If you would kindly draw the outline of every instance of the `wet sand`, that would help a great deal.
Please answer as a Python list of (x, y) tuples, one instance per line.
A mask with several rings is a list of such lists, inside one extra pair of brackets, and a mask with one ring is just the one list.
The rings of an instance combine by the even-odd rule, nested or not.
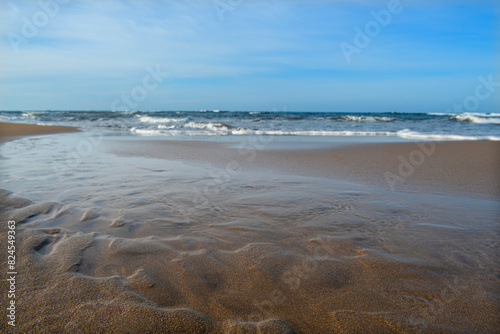
[(135, 141), (115, 142), (111, 150), (117, 154), (172, 159), (204, 161), (223, 167), (229, 164), (235, 164), (240, 168), (247, 169), (264, 168), (269, 172), (342, 179), (376, 185), (391, 190), (440, 192), (453, 191), (460, 194), (478, 194), (489, 195), (493, 198), (500, 196), (500, 142), (495, 141), (423, 142), (389, 143), (341, 145), (331, 148), (314, 149), (314, 145), (306, 149), (289, 149), (283, 150), (267, 149), (265, 144), (252, 142), (236, 147), (213, 142), (171, 141)]
[[(425, 156), (425, 161), (393, 191), (376, 176), (388, 170), (398, 174), (398, 155), (407, 156), (417, 148), (416, 143), (314, 150), (272, 150), (248, 145), (240, 150), (220, 144), (192, 142), (104, 141), (70, 165), (63, 162), (85, 137), (76, 133), (37, 140), (35, 147), (13, 142), (4, 144), (2, 155), (10, 178), (0, 195), (0, 221), (15, 220), (17, 224), (17, 325), (15, 331), (2, 320), (0, 330), (10, 333), (60, 332), (65, 333), (393, 333), (493, 333), (499, 328), (498, 253), (498, 200), (493, 201), (496, 187), (484, 188), (483, 176), (493, 182), (492, 159), (476, 152), (496, 151), (497, 143), (475, 142), (460, 152), (459, 143), (437, 143), (434, 153)], [(28, 164), (30, 156), (16, 154), (22, 147), (37, 160), (37, 168), (27, 174), (12, 168)], [(441, 180), (438, 168), (447, 168), (445, 180)], [(0, 249), (7, 249), (6, 238), (0, 239)], [(359, 149), (364, 159), (349, 154)], [(1, 235), (6, 236), (6, 224), (1, 224)], [(3, 273), (1, 291), (7, 289)], [(475, 175), (471, 167), (484, 168)], [(54, 161), (61, 166), (53, 170)], [(467, 184), (456, 183), (467, 178)]]
[(45, 126), (25, 124), (10, 123), (0, 122), (0, 143), (12, 140), (24, 136), (28, 136), (59, 133), (76, 132), (79, 130), (73, 127), (59, 126)]

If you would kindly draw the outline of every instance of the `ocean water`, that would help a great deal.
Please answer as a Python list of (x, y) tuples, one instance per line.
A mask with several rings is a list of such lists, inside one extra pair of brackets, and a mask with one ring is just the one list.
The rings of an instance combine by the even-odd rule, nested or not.
[(214, 136), (236, 136), (255, 135), (323, 137), (328, 136), (382, 136), (411, 139), (448, 140), (500, 140), (500, 113), (367, 113), (313, 112), (295, 112), (275, 111), (263, 112), (223, 111), (214, 110), (210, 111), (131, 111), (127, 112), (109, 111), (0, 111), (0, 121), (35, 124), (76, 126), (85, 130), (100, 130), (107, 134), (143, 136), (154, 136), (178, 138)]

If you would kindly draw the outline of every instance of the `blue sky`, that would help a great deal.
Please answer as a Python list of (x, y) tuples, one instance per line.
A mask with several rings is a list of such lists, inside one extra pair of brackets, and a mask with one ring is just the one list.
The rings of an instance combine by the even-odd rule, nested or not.
[[(131, 0), (61, 0), (13, 1), (0, 1), (0, 49), (0, 110), (112, 110), (125, 106), (123, 95), (132, 93), (133, 110), (196, 110), (205, 109), (240, 110), (443, 112), (475, 93), (479, 76), (493, 75), (494, 81), (500, 81), (500, 0), (459, 1), (431, 0), (346, 1), (336, 0), (283, 1), (245, 0), (167, 0), (163, 1)], [(500, 86), (487, 100), (481, 100), (475, 112), (499, 112)], [(150, 84), (146, 91), (142, 83), (149, 73), (147, 69), (159, 68), (165, 77), (156, 85)], [(356, 53), (345, 56), (340, 45), (359, 46)], [(370, 33), (356, 45), (357, 30), (366, 33)], [(377, 24), (372, 11), (381, 14), (385, 21)]]

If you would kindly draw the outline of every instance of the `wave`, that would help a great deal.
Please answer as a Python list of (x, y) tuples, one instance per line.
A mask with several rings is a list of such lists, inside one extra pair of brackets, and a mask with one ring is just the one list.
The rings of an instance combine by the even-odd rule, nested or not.
[(148, 135), (188, 136), (247, 135), (301, 136), (393, 136), (417, 140), (495, 140), (499, 137), (500, 113), (475, 113), (471, 112), (453, 113), (364, 113), (274, 112), (233, 112), (221, 111), (219, 115), (210, 111), (206, 114), (195, 111), (162, 111), (154, 112), (144, 111), (122, 112), (94, 111), (41, 111), (23, 110), (0, 112), (0, 120), (10, 122), (51, 124), (56, 125), (69, 125), (87, 129), (102, 128), (111, 131), (134, 128), (133, 133)]
[(486, 114), (480, 114), (464, 113), (462, 114), (458, 114), (452, 117), (451, 119), (455, 121), (471, 123), (480, 124), (500, 124), (500, 114), (492, 114), (494, 115)]
[(136, 115), (138, 118), (140, 122), (147, 123), (154, 123), (152, 124), (160, 123), (166, 123), (183, 122), (187, 120), (187, 118), (176, 118), (158, 117), (154, 117), (146, 116)]
[(24, 119), (35, 119), (39, 117), (39, 116), (43, 114), (44, 113), (38, 112), (24, 112), (21, 114), (21, 118)]
[(500, 124), (500, 113), (430, 113), (427, 115), (436, 116), (445, 116), (449, 117), (449, 120), (459, 122), (469, 123), (474, 124)]
[(171, 125), (169, 126), (160, 124), (160, 125), (157, 126), (158, 129), (174, 129), (175, 127), (175, 125)]
[(394, 132), (381, 132), (359, 131), (320, 131), (316, 130), (308, 131), (293, 131), (271, 130), (263, 131), (265, 130), (236, 130), (231, 132), (232, 134), (237, 135), (264, 135), (287, 136), (285, 135), (294, 136), (393, 136), (398, 135)]
[(210, 131), (188, 131), (184, 130), (152, 129), (143, 129), (131, 128), (130, 131), (136, 134), (146, 136), (215, 136), (228, 135), (229, 133), (216, 132)]
[(483, 140), (500, 141), (500, 137), (492, 136), (469, 136), (449, 134), (444, 134), (420, 133), (406, 129), (397, 132), (397, 136), (408, 139), (431, 140), (460, 140), (458, 141), (465, 140)]
[(386, 117), (374, 116), (359, 116), (347, 115), (339, 118), (340, 120), (352, 122), (392, 122), (396, 120), (395, 118)]
[(426, 115), (437, 116), (453, 116), (466, 114), (470, 114), (475, 116), (484, 117), (500, 117), (500, 113), (429, 113)]
[(459, 141), (468, 140), (483, 140), (500, 141), (500, 137), (492, 136), (470, 136), (451, 134), (423, 133), (418, 132), (407, 129), (394, 132), (372, 131), (293, 131), (269, 130), (229, 129), (225, 127), (193, 127), (194, 130), (176, 129), (172, 126), (160, 126), (156, 129), (141, 129), (133, 128), (129, 130), (136, 134), (150, 136), (210, 136), (245, 135), (268, 136), (395, 136), (406, 139), (423, 140), (440, 140), (438, 141), (455, 140)]
[(195, 122), (189, 122), (184, 125), (185, 128), (200, 129), (204, 130), (221, 131), (227, 131), (234, 128), (234, 127), (225, 123), (219, 122), (211, 122), (207, 123)]

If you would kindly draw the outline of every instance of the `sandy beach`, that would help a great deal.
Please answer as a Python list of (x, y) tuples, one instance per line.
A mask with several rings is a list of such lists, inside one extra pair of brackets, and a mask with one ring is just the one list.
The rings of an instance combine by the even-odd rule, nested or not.
[(0, 255), (0, 334), (388, 334), (500, 334), (500, 90), (499, 43), (500, 1), (378, 1), (318, 0), (104, 1), (34, 0), (30, 1), (0, 1), (4, 36), (1, 51), (0, 100)]
[[(499, 142), (489, 141), (368, 144), (306, 149), (277, 149), (263, 143), (238, 145), (207, 142), (96, 139), (66, 127), (1, 124), (2, 185), (0, 197), (1, 236), (7, 236), (8, 221), (16, 221), (16, 328), (1, 322), (0, 330), (7, 333), (431, 333), (494, 333), (500, 328), (498, 278)], [(7, 249), (7, 237), (1, 237), (0, 249)], [(8, 292), (5, 270), (1, 289)], [(2, 268), (7, 268), (6, 256), (1, 259)], [(2, 306), (8, 302), (2, 293)]]
[(237, 164), (238, 168), (259, 168), (278, 173), (341, 179), (372, 184), (394, 190), (425, 189), (432, 191), (454, 191), (458, 193), (493, 195), (493, 198), (500, 196), (500, 141), (440, 141), (393, 143), (337, 145), (332, 148), (315, 148), (314, 143), (306, 149), (262, 149), (264, 144), (231, 146), (215, 142), (179, 141), (162, 141), (144, 140), (140, 141), (116, 142), (111, 151), (122, 155), (177, 159), (209, 162), (223, 168), (228, 164)]
[(15, 139), (24, 136), (28, 136), (59, 133), (76, 132), (79, 130), (73, 127), (59, 126), (45, 126), (25, 124), (10, 123), (0, 122), (0, 143)]

